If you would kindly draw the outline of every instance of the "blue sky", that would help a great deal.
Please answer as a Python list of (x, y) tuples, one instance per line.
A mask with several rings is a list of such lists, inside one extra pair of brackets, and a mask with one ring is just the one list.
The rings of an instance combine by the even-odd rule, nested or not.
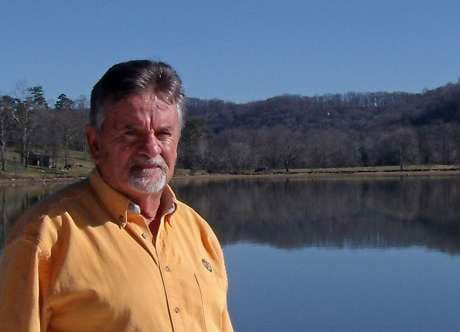
[(89, 94), (94, 83), (110, 65), (120, 61), (136, 58), (151, 58), (163, 60), (173, 65), (183, 78), (187, 95), (202, 98), (216, 98), (239, 102), (263, 99), (280, 94), (294, 94), (309, 95), (355, 91), (401, 91), (416, 92), (456, 81), (460, 76), (460, 1), (391, 0), (381, 1), (368, 0), (240, 1), (118, 1), (114, 0), (14, 1), (1, 0), (0, 33), (0, 94), (12, 94), (20, 86), (43, 85), (47, 98), (53, 99), (62, 92), (73, 98)]

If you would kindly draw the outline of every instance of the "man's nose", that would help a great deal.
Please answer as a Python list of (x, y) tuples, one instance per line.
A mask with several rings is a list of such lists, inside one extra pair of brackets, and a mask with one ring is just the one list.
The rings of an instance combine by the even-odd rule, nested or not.
[(151, 156), (155, 156), (161, 153), (161, 147), (160, 142), (157, 137), (156, 137), (154, 132), (150, 132), (146, 134), (142, 143), (141, 149), (144, 153), (150, 157)]

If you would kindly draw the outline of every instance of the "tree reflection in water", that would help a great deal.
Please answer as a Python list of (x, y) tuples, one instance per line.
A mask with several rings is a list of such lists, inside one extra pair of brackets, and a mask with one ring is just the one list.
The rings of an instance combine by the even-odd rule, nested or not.
[[(210, 222), (224, 245), (239, 242), (261, 243), (287, 249), (304, 247), (369, 248), (422, 246), (455, 254), (460, 252), (460, 206), (460, 178), (454, 177), (428, 178), (406, 177), (398, 178), (364, 179), (360, 178), (328, 179), (304, 179), (298, 178), (234, 180), (175, 180), (173, 184), (179, 198), (192, 206)], [(16, 215), (26, 208), (63, 185), (0, 188), (1, 244)]]
[(319, 180), (310, 180), (295, 178), (276, 180), (237, 180), (221, 182), (212, 181), (204, 182), (195, 181), (183, 182), (177, 181), (174, 186), (180, 198), (194, 206), (213, 226), (223, 243), (246, 242), (262, 243), (286, 249), (305, 247), (367, 247), (371, 248), (419, 246), (455, 253), (460, 252), (460, 208), (457, 203), (460, 198), (460, 179), (455, 177), (431, 178), (404, 178)]

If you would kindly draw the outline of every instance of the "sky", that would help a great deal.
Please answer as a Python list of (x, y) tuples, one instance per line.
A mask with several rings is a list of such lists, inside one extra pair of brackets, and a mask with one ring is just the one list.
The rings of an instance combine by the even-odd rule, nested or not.
[(460, 1), (394, 0), (293, 0), (173, 1), (66, 0), (48, 1), (0, 0), (0, 94), (19, 95), (26, 87), (42, 85), (47, 99), (54, 100), (61, 92), (72, 98), (89, 95), (92, 87), (104, 72), (115, 63), (132, 59), (150, 58), (170, 63), (182, 76), (187, 96), (208, 99), (216, 98), (236, 102), (260, 100), (282, 94), (317, 95), (328, 93), (391, 91), (417, 92), (438, 87), (449, 82), (457, 82), (460, 76)]

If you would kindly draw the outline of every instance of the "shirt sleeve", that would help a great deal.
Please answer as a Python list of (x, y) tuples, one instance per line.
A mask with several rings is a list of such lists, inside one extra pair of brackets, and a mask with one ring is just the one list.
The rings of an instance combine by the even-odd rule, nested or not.
[(38, 246), (31, 241), (23, 239), (16, 239), (5, 247), (0, 258), (0, 331), (35, 332), (41, 331), (40, 326), (39, 269), (40, 251)]

